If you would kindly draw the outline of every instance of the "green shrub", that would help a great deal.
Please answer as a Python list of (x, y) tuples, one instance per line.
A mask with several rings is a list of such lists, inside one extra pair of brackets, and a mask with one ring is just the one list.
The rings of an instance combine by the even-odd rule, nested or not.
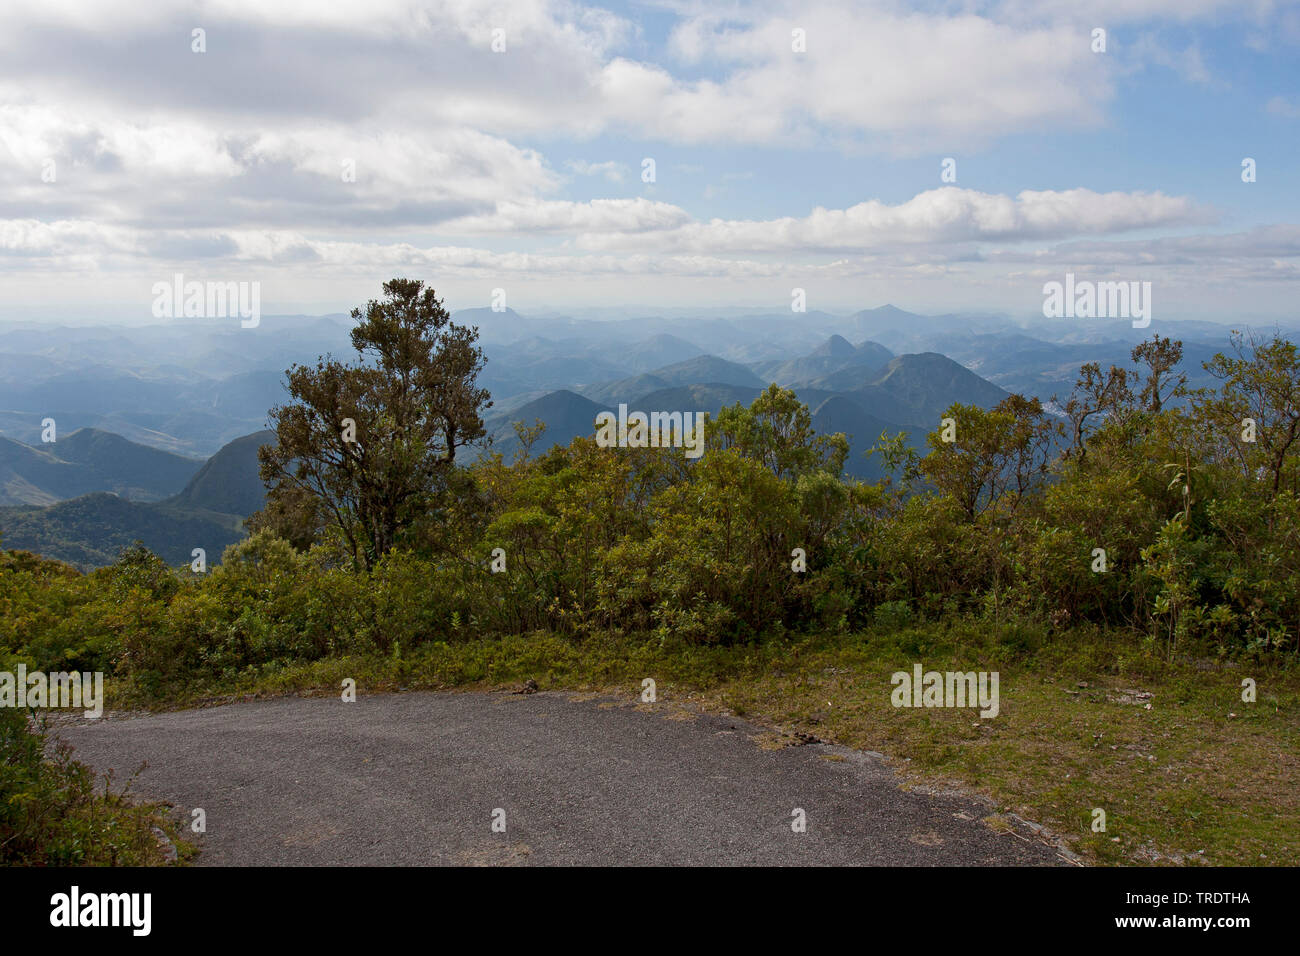
[(908, 627), (913, 623), (914, 617), (912, 609), (909, 603), (905, 601), (890, 601), (877, 606), (873, 613), (873, 623), (878, 627), (893, 631), (901, 630)]

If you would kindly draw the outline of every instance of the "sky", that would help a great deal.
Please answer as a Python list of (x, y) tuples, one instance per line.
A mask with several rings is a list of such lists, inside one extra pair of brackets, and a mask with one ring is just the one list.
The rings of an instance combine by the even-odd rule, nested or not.
[(1041, 317), (1045, 283), (1065, 278), (1151, 283), (1151, 313), (1160, 319), (1294, 320), (1300, 272), (1300, 3), (1286, 0), (1017, 0), (909, 3), (862, 0), (760, 3), (339, 0), (219, 0), (199, 2), (0, 2), (0, 320), (148, 321), (159, 281), (258, 283), (262, 312), (339, 313), (365, 303), (394, 275), (427, 280), (453, 309), (503, 304), (526, 314), (622, 307), (751, 307), (787, 311), (800, 288), (807, 308), (844, 313), (891, 303), (917, 312), (982, 311)]

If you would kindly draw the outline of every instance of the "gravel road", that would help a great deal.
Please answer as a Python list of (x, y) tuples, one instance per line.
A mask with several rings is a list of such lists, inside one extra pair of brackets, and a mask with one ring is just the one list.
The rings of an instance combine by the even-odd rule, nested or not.
[[(137, 795), (169, 801), (186, 814), (201, 807), (207, 816), (200, 865), (573, 865), (606, 864), (657, 865), (1051, 865), (1065, 862), (1058, 851), (1025, 829), (1001, 833), (981, 821), (991, 809), (972, 798), (902, 789), (881, 757), (819, 743), (775, 746), (792, 740), (732, 717), (699, 714), (669, 703), (648, 704), (559, 692), (525, 694), (412, 692), (357, 699), (289, 697), (153, 715), (124, 715), (66, 723), (58, 731), (76, 747), (76, 756), (102, 771), (113, 768), (119, 783), (147, 761), (131, 788)], [(795, 832), (796, 808), (804, 812), (805, 832)]]

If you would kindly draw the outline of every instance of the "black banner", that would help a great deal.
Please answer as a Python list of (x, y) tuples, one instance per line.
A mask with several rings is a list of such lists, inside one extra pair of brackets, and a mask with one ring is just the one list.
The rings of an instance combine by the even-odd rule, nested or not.
[(367, 943), (425, 926), (439, 934), (469, 932), (491, 945), (553, 942), (620, 938), (610, 934), (629, 931), (656, 946), (667, 945), (703, 921), (732, 941), (772, 931), (774, 920), (815, 938), (844, 930), (883, 940), (902, 930), (920, 948), (995, 940), (1054, 945), (1063, 940), (1130, 940), (1141, 946), (1200, 938), (1222, 946), (1282, 937), (1292, 920), (1292, 871), (1262, 869), (853, 869), (693, 869), (549, 870), (541, 880), (527, 869), (241, 868), (98, 869), (0, 869), (0, 882), (12, 940), (34, 935), (115, 938), (129, 944), (269, 941)]

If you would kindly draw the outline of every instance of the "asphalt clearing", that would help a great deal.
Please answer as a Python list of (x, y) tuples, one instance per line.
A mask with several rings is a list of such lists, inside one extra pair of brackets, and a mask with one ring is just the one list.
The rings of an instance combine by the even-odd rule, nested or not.
[(910, 865), (921, 866), (1064, 865), (1068, 855), (1026, 825), (989, 825), (990, 805), (973, 796), (904, 788), (881, 756), (780, 734), (736, 718), (699, 713), (665, 702), (650, 704), (578, 693), (411, 692), (359, 697), (353, 704), (326, 697), (287, 697), (165, 713), (118, 715), (62, 722), (57, 733), (76, 747), (75, 757), (102, 771), (112, 770), (118, 788), (146, 761), (148, 767), (130, 781), (132, 794), (172, 804), (188, 822), (201, 807), (206, 824), (197, 865)]

